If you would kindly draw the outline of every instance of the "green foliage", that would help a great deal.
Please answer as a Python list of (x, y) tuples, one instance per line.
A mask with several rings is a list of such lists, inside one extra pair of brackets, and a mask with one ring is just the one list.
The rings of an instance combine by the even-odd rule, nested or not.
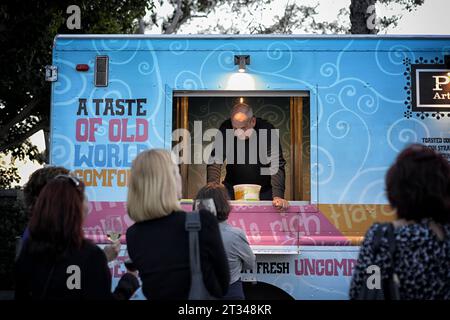
[[(15, 164), (15, 160), (25, 161), (29, 161), (36, 162), (40, 164), (45, 164), (46, 160), (45, 152), (40, 152), (36, 146), (32, 144), (30, 140), (26, 139), (21, 145), (17, 145), (12, 148), (5, 153), (4, 157), (0, 157), (0, 190), (12, 188), (13, 185), (19, 183), (20, 177), (18, 173), (18, 169)], [(10, 158), (10, 163), (6, 163), (5, 159)], [(5, 160), (1, 160), (2, 158)]]
[[(395, 4), (399, 5), (405, 10), (408, 12), (411, 12), (424, 3), (424, 0), (378, 0), (380, 4), (390, 5)], [(398, 14), (391, 17), (381, 17), (380, 22), (380, 24), (381, 30), (385, 30), (389, 27), (393, 27), (397, 26), (399, 21), (400, 21), (403, 16), (402, 14)]]
[[(13, 283), (14, 279), (13, 274), (14, 263), (16, 247), (16, 237), (17, 237), (22, 235), (27, 223), (27, 215), (20, 197), (12, 196), (5, 196), (5, 191), (0, 191), (0, 210), (1, 214), (0, 233), (0, 290), (9, 290), (13, 289)], [(22, 192), (19, 190), (12, 190), (7, 192), (12, 192), (16, 195)]]
[[(53, 1), (47, 0), (34, 1), (29, 0), (15, 1), (9, 0), (0, 2), (0, 60), (2, 64), (2, 75), (0, 79), (0, 153), (22, 160), (27, 159), (41, 163), (46, 162), (45, 154), (42, 154), (26, 139), (39, 130), (49, 130), (50, 84), (44, 80), (44, 66), (51, 63), (52, 46), (54, 38), (57, 34), (72, 33), (134, 33), (137, 27), (137, 19), (145, 15), (146, 10), (153, 10), (152, 0), (113, 0), (109, 1), (95, 0), (70, 1), (66, 0)], [(9, 187), (20, 180), (13, 162), (8, 169), (5, 165), (0, 166), (0, 187)], [(66, 12), (68, 6), (74, 4), (79, 5), (81, 13), (81, 30), (68, 30), (65, 22), (69, 16)]]
[(0, 189), (5, 189), (9, 188), (15, 183), (16, 183), (20, 181), (20, 177), (18, 173), (18, 169), (16, 167), (12, 166), (5, 166), (5, 164), (0, 162)]
[(40, 164), (44, 164), (46, 159), (44, 154), (40, 152), (36, 146), (32, 144), (30, 140), (25, 140), (22, 145), (11, 148), (10, 152), (9, 153), (12, 157), (15, 160), (19, 160), (23, 161), (27, 159), (27, 160), (34, 161)]
[[(50, 86), (44, 79), (44, 66), (51, 63), (51, 53), (53, 41), (56, 34), (73, 33), (132, 33), (136, 31), (138, 18), (144, 16), (146, 11), (153, 8), (151, 0), (113, 0), (109, 1), (95, 0), (69, 1), (65, 0), (53, 1), (48, 0), (34, 1), (30, 0), (10, 1), (0, 3), (0, 61), (2, 61), (2, 77), (0, 77), (0, 152), (6, 151), (17, 146), (34, 133), (49, 126)], [(69, 16), (66, 12), (68, 6), (77, 4), (81, 10), (81, 30), (68, 30), (65, 22)]]
[(424, 1), (425, 0), (378, 0), (380, 3), (385, 4), (394, 4), (396, 3), (400, 5), (409, 12), (413, 11), (416, 7), (423, 5)]

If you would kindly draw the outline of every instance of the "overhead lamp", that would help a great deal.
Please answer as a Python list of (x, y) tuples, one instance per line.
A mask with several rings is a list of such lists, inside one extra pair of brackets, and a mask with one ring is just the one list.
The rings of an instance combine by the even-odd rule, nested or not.
[(238, 69), (238, 71), (242, 73), (246, 71), (246, 65), (250, 65), (250, 55), (235, 55), (234, 58), (234, 64), (239, 66)]

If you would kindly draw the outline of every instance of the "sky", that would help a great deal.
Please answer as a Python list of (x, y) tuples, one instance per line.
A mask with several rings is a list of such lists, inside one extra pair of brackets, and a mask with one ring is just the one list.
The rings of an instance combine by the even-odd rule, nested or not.
[[(397, 27), (387, 30), (386, 34), (450, 34), (450, 19), (448, 18), (450, 11), (450, 0), (425, 0), (424, 4), (413, 12), (403, 12), (398, 6), (377, 6), (377, 14), (381, 16), (383, 15), (402, 14), (403, 16)], [(316, 0), (304, 0), (297, 3), (313, 5), (318, 4), (317, 10), (318, 14), (317, 21), (330, 21), (335, 20), (339, 9), (349, 6), (351, 0), (323, 0), (319, 2)], [(180, 33), (196, 33), (207, 24), (214, 23), (218, 20), (226, 26), (232, 23), (236, 24), (237, 19), (224, 14), (227, 8), (223, 8), (207, 17), (200, 18), (196, 18), (188, 25), (183, 28)], [(265, 24), (272, 24), (276, 15), (281, 16), (287, 3), (292, 3), (294, 0), (276, 0), (273, 5), (269, 7), (262, 13), (245, 13), (247, 18), (260, 20)], [(32, 162), (25, 163), (17, 161), (16, 164), (18, 168), (21, 179), (18, 185), (23, 185), (28, 179), (31, 173), (42, 166)], [(31, 137), (31, 141), (36, 145), (40, 151), (43, 151), (45, 146), (43, 132), (41, 131)], [(172, 8), (168, 5), (161, 7), (157, 7), (158, 12), (165, 13), (169, 13)], [(145, 32), (149, 34), (156, 33), (161, 33), (157, 27), (149, 27)], [(244, 19), (239, 19), (244, 23)], [(10, 159), (4, 159), (6, 162)]]
[[(338, 12), (341, 8), (348, 8), (350, 4), (350, 0), (300, 0), (296, 1), (292, 0), (274, 0), (272, 5), (266, 7), (266, 10), (253, 10), (252, 14), (248, 14), (244, 9), (244, 17), (240, 16), (232, 17), (228, 14), (229, 10), (229, 6), (225, 6), (206, 17), (195, 18), (186, 26), (181, 29), (181, 33), (192, 34), (198, 33), (205, 25), (209, 25), (218, 21), (227, 28), (232, 24), (237, 24), (241, 21), (239, 29), (245, 29), (245, 25), (252, 19), (256, 19), (264, 24), (269, 24), (273, 23), (275, 15), (282, 16), (286, 5), (294, 3), (305, 5), (317, 6), (317, 21), (331, 21), (335, 20)], [(377, 5), (376, 8), (378, 16), (390, 16), (396, 14), (402, 14), (403, 16), (397, 27), (389, 29), (386, 34), (448, 34), (450, 31), (450, 20), (448, 17), (450, 10), (450, 0), (425, 0), (424, 4), (412, 12), (407, 12), (397, 5)], [(157, 4), (156, 10), (162, 15), (166, 15), (172, 12), (173, 8), (166, 1), (162, 7)], [(156, 26), (147, 28), (146, 33), (153, 34), (160, 34), (160, 29)]]
[(389, 34), (450, 34), (450, 21), (449, 17), (450, 9), (450, 0), (425, 0), (425, 4), (414, 12), (406, 13), (395, 29), (390, 30)]

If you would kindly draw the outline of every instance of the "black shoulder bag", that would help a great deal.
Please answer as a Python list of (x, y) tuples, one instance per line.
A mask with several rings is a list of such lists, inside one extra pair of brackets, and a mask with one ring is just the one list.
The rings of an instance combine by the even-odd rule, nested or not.
[(391, 259), (391, 264), (392, 268), (387, 278), (381, 281), (381, 288), (379, 289), (374, 288), (370, 290), (367, 285), (367, 277), (364, 278), (364, 282), (358, 294), (358, 300), (400, 300), (399, 287), (399, 281), (397, 276), (394, 271), (394, 256), (396, 248), (395, 231), (394, 225), (392, 223), (388, 223), (385, 233), (381, 224), (377, 229), (372, 244), (372, 248), (375, 257), (380, 254), (380, 248), (382, 239), (386, 237), (389, 244), (389, 251)]
[(185, 230), (189, 232), (189, 251), (190, 259), (191, 281), (191, 285), (188, 298), (190, 300), (215, 300), (215, 298), (209, 293), (204, 284), (203, 277), (201, 269), (200, 261), (200, 257), (199, 240), (198, 234), (201, 229), (201, 224), (199, 212), (195, 211), (194, 212), (186, 213)]

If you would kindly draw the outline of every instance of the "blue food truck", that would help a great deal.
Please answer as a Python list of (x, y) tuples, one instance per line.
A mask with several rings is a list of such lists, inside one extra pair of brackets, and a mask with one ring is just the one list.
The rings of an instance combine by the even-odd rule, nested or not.
[[(100, 245), (107, 243), (104, 226), (108, 216), (119, 216), (123, 225), (123, 235), (132, 222), (126, 214), (126, 189), (131, 163), (136, 154), (148, 148), (185, 149), (180, 167), (183, 181), (183, 206), (189, 211), (192, 198), (206, 181), (205, 155), (211, 149), (211, 131), (228, 117), (231, 106), (238, 101), (250, 104), (256, 116), (266, 119), (278, 129), (286, 163), (286, 198), (291, 204), (289, 211), (282, 216), (266, 201), (233, 201), (229, 222), (244, 230), (257, 257), (256, 269), (242, 272), (248, 298), (347, 299), (352, 271), (358, 255), (358, 247), (368, 227), (376, 221), (393, 220), (395, 214), (388, 204), (384, 191), (384, 178), (386, 171), (400, 150), (410, 143), (422, 143), (441, 152), (450, 160), (450, 36), (385, 36), (211, 35), (199, 36), (187, 35), (165, 36), (143, 35), (61, 35), (54, 39), (52, 65), (46, 68), (46, 79), (51, 82), (51, 164), (67, 167), (85, 182), (91, 207), (84, 227), (85, 235)], [(112, 267), (115, 282), (125, 270), (122, 263)], [(126, 239), (122, 234), (123, 249), (119, 259), (126, 259)]]

